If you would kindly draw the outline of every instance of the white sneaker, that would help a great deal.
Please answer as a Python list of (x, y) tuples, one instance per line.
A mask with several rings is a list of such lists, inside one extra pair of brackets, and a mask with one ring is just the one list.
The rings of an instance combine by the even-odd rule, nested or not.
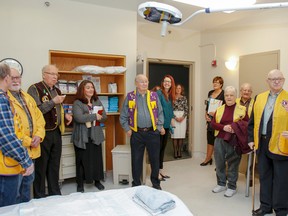
[(236, 195), (236, 190), (230, 189), (228, 188), (224, 194), (225, 197), (232, 197), (235, 193)]
[(211, 191), (214, 193), (218, 193), (223, 191), (227, 189), (225, 188), (227, 187), (218, 185)]

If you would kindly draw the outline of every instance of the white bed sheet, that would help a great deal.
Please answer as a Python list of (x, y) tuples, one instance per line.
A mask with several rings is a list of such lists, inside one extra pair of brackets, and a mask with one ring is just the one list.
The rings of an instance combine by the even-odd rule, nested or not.
[[(100, 192), (80, 193), (74, 193), (64, 196), (55, 196), (39, 199), (34, 199), (27, 203), (23, 203), (16, 205), (0, 208), (0, 215), (3, 216), (81, 216), (129, 216), (145, 216), (150, 215), (148, 212), (134, 202), (132, 198), (137, 187), (132, 188), (108, 190)], [(171, 196), (176, 201), (176, 208), (173, 209), (161, 215), (170, 216), (193, 216), (193, 215), (182, 201), (177, 196), (168, 192), (164, 192)], [(148, 186), (139, 186), (143, 188)]]

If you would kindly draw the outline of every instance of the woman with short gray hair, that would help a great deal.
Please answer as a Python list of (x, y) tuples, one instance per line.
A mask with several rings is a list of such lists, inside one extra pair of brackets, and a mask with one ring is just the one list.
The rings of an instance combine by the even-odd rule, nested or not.
[[(237, 153), (235, 150), (235, 146), (226, 137), (232, 137), (231, 135), (235, 133), (234, 129), (231, 125), (242, 120), (245, 121), (244, 127), (241, 129), (247, 130), (247, 126), (248, 116), (246, 111), (246, 107), (236, 104), (236, 100), (237, 94), (236, 88), (232, 86), (226, 86), (224, 93), (225, 105), (220, 106), (216, 111), (211, 123), (212, 127), (215, 129), (215, 133), (214, 154), (216, 166), (217, 186), (211, 191), (214, 193), (218, 193), (226, 190), (224, 197), (232, 197), (236, 192), (236, 185), (238, 178), (238, 171), (241, 158), (241, 154)], [(226, 173), (226, 161), (228, 168)], [(229, 187), (226, 189), (226, 185)]]

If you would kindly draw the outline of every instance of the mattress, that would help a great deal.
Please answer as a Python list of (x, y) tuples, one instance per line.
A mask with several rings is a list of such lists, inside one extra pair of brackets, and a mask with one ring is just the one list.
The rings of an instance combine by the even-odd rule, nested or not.
[[(135, 203), (132, 199), (135, 193), (135, 190), (139, 187), (131, 187), (131, 188), (107, 190), (99, 192), (79, 193), (73, 193), (69, 195), (61, 196), (52, 196), (40, 199), (33, 199), (29, 202), (0, 208), (0, 215), (3, 216), (81, 216), (92, 216), (144, 216), (150, 215), (150, 213), (140, 206)], [(183, 202), (175, 195), (168, 192), (161, 191), (168, 194), (174, 200), (176, 204), (174, 208), (161, 215), (170, 216), (193, 216), (193, 215)], [(149, 187), (147, 186), (138, 186), (141, 187)]]

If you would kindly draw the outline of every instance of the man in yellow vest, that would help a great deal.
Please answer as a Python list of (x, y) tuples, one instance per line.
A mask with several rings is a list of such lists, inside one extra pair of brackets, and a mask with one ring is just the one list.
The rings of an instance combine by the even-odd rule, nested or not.
[(245, 106), (249, 117), (251, 116), (251, 114), (254, 102), (254, 99), (251, 98), (252, 93), (252, 91), (253, 93), (251, 84), (247, 83), (243, 83), (240, 88), (240, 98), (238, 98), (236, 99), (236, 103), (240, 105)]
[(288, 129), (288, 109), (287, 105), (288, 101), (288, 92), (282, 89), (285, 81), (282, 71), (275, 69), (269, 72), (266, 80), (269, 87), (269, 90), (258, 95), (255, 101), (248, 127), (248, 143), (251, 149), (255, 148), (258, 158), (258, 168), (260, 180), (260, 208), (252, 212), (252, 216), (263, 216), (266, 214), (270, 214), (274, 210), (277, 216), (287, 216), (288, 212)]
[[(240, 97), (236, 99), (236, 103), (240, 105), (245, 106), (249, 117), (250, 118), (252, 111), (254, 103), (254, 99), (250, 96), (252, 96), (252, 87), (250, 83), (243, 83), (240, 88)], [(242, 158), (240, 163), (240, 167), (244, 167), (248, 166), (246, 165), (248, 160), (247, 153), (246, 155), (242, 155)], [(250, 188), (252, 185), (252, 175), (250, 175), (250, 184), (249, 182)], [(253, 168), (252, 164), (250, 168), (250, 173), (252, 173), (252, 166)], [(253, 153), (252, 151), (251, 155), (252, 154), (250, 157), (253, 157)], [(247, 170), (246, 173), (247, 174)], [(247, 177), (247, 175), (245, 176)]]
[(158, 93), (148, 90), (148, 80), (146, 76), (142, 74), (138, 74), (135, 79), (136, 90), (132, 91), (128, 93), (123, 104), (120, 116), (120, 122), (128, 137), (130, 137), (132, 168), (132, 175), (133, 179), (132, 186), (138, 186), (142, 184), (140, 178), (143, 167), (143, 156), (146, 147), (147, 149), (151, 167), (151, 180), (153, 188), (161, 190), (160, 181), (158, 178), (159, 171), (160, 141), (160, 134), (165, 135), (165, 129), (163, 128), (164, 118), (163, 110), (157, 94)]
[[(32, 175), (30, 174), (34, 172), (34, 167), (33, 163), (28, 154), (27, 150), (22, 145), (20, 130), (21, 124), (20, 120), (10, 104), (7, 94), (8, 87), (11, 83), (11, 78), (10, 69), (8, 65), (1, 63), (0, 66), (0, 187), (0, 207), (15, 204), (17, 203), (17, 196), (19, 192), (19, 182), (21, 175), (26, 176)], [(17, 118), (17, 123), (14, 128), (14, 119)]]
[[(45, 135), (45, 121), (42, 113), (37, 106), (35, 101), (28, 93), (24, 92), (21, 88), (22, 75), (16, 68), (10, 67), (11, 71), (11, 75), (12, 83), (9, 87), (8, 95), (14, 107), (16, 113), (20, 116), (22, 124), (23, 139), (22, 144), (28, 151), (30, 158), (33, 159), (40, 157), (40, 143), (44, 139)], [(18, 199), (19, 202), (28, 202), (31, 198), (30, 192), (31, 190), (31, 186), (34, 180), (34, 171), (31, 175), (20, 178), (20, 191)]]

